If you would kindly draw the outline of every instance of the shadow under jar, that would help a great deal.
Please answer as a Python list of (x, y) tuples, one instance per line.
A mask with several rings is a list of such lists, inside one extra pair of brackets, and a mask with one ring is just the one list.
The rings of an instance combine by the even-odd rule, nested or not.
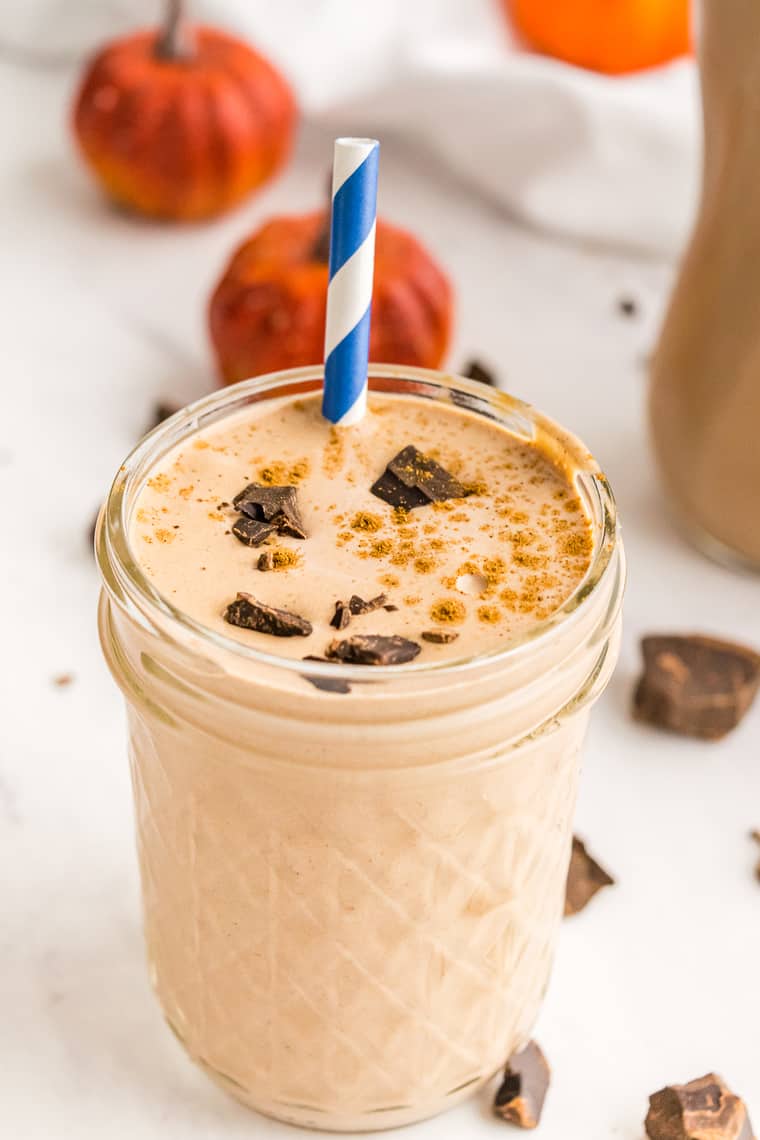
[[(152, 982), (171, 1027), (195, 1062), (235, 1097), (267, 1115), (304, 1126), (341, 1131), (382, 1129), (430, 1117), (476, 1091), (529, 1036), (547, 986), (563, 904), (581, 747), (591, 708), (609, 679), (618, 652), (624, 561), (612, 493), (585, 448), (551, 421), (516, 400), (471, 381), (420, 370), (372, 366), (369, 389), (460, 406), (561, 458), (592, 521), (593, 551), (585, 579), (557, 611), (494, 653), (377, 669), (279, 658), (202, 627), (155, 592), (129, 547), (130, 520), (137, 495), (160, 458), (180, 441), (254, 402), (315, 392), (321, 384), (321, 369), (304, 369), (238, 384), (181, 411), (142, 442), (120, 470), (103, 511), (96, 542), (103, 583), (98, 624), (106, 659), (126, 698), (147, 946)], [(350, 692), (332, 692), (311, 682), (348, 681)]]

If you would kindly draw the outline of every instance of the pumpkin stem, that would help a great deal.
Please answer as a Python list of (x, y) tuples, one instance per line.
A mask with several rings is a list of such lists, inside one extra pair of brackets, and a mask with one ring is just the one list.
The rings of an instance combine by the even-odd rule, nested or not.
[(185, 0), (167, 0), (165, 18), (162, 31), (156, 45), (156, 55), (163, 59), (176, 60), (189, 58), (193, 53), (193, 43), (186, 19), (185, 6)]
[(327, 200), (325, 214), (314, 245), (312, 255), (314, 260), (325, 264), (329, 262), (331, 227), (332, 199), (332, 169), (328, 173), (326, 185), (327, 193)]

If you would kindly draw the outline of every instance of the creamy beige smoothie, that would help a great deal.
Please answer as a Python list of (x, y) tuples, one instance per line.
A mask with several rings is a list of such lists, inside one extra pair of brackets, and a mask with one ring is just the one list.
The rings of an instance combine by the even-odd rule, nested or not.
[[(174, 605), (211, 629), (283, 656), (323, 655), (337, 634), (331, 625), (337, 601), (384, 596), (387, 604), (350, 620), (350, 634), (399, 635), (419, 642), (421, 662), (491, 652), (554, 612), (572, 593), (588, 570), (593, 543), (591, 521), (567, 475), (540, 449), (453, 405), (431, 409), (425, 401), (375, 393), (362, 422), (350, 430), (332, 427), (321, 417), (319, 395), (255, 406), (183, 443), (167, 456), (142, 489), (133, 519), (132, 546), (146, 576)], [(390, 461), (411, 444), (458, 480), (464, 494), (407, 509), (378, 498), (371, 489)], [(234, 498), (249, 485), (293, 485), (305, 538), (274, 531), (251, 546), (239, 540), (232, 529), (241, 512), (234, 505)], [(310, 636), (279, 637), (229, 626), (224, 611), (242, 590), (263, 603), (301, 615), (314, 627)], [(423, 639), (423, 632), (446, 638), (437, 643)]]
[(285, 396), (245, 384), (148, 440), (117, 477), (98, 542), (106, 586), (100, 614), (103, 649), (127, 697), (147, 942), (152, 978), (169, 1023), (192, 1057), (232, 1094), (263, 1112), (304, 1125), (339, 1130), (375, 1130), (427, 1117), (473, 1092), (528, 1038), (547, 984), (564, 896), (580, 750), (591, 704), (607, 682), (617, 651), (623, 571), (612, 500), (594, 462), (579, 442), (523, 405), (467, 382), (419, 372), (408, 384), (391, 369), (377, 369), (389, 391), (372, 391), (362, 424), (339, 430), (322, 421), (313, 375)]

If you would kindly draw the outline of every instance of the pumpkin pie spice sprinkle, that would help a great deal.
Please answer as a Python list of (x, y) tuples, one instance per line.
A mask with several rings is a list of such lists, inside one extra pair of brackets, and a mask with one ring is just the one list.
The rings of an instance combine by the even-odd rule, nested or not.
[[(372, 393), (367, 416), (357, 428), (345, 429), (324, 424), (317, 396), (252, 406), (172, 451), (142, 488), (132, 522), (132, 539), (143, 568), (172, 603), (217, 630), (250, 643), (278, 635), (261, 631), (310, 627), (313, 633), (279, 640), (276, 652), (286, 656), (325, 656), (331, 637), (350, 619), (361, 637), (399, 637), (414, 641), (429, 657), (464, 656), (493, 649), (554, 612), (578, 586), (589, 566), (593, 544), (590, 520), (566, 475), (540, 449), (458, 408), (440, 405), (432, 416), (425, 402)], [(365, 614), (351, 614), (347, 598), (387, 597), (386, 603)], [(374, 659), (384, 655), (374, 646), (365, 651)], [(270, 610), (292, 616), (273, 619)]]

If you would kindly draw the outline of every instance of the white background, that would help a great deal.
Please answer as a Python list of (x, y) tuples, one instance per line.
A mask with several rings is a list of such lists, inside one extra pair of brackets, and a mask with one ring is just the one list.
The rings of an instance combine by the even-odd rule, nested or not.
[[(121, 700), (99, 657), (95, 628), (96, 574), (86, 537), (92, 514), (116, 467), (139, 433), (157, 396), (187, 401), (208, 387), (213, 369), (204, 328), (206, 297), (232, 247), (264, 216), (319, 205), (331, 149), (329, 136), (306, 130), (288, 174), (239, 213), (204, 228), (172, 229), (135, 222), (104, 207), (71, 154), (65, 125), (73, 72), (18, 64), (0, 61), (0, 338), (4, 408), (0, 422), (0, 702), (0, 1132), (21, 1140), (218, 1140), (295, 1135), (240, 1108), (196, 1072), (164, 1025), (149, 990), (142, 957), (138, 894)], [(413, 228), (441, 258), (459, 288), (458, 323), (452, 366), (475, 354), (497, 367), (504, 385), (580, 433), (604, 465), (620, 500), (630, 567), (623, 652), (617, 673), (593, 718), (577, 828), (618, 881), (581, 915), (564, 923), (553, 984), (536, 1034), (555, 1069), (540, 1133), (542, 1140), (638, 1140), (650, 1091), (716, 1069), (746, 1098), (760, 1124), (760, 893), (748, 830), (760, 824), (760, 706), (725, 744), (700, 746), (632, 724), (629, 709), (642, 632), (699, 630), (760, 643), (759, 584), (705, 562), (679, 539), (661, 499), (644, 432), (646, 365), (672, 272), (667, 264), (630, 260), (557, 243), (518, 227), (413, 148), (385, 138), (380, 206), (387, 218)], [(494, 1137), (504, 1126), (490, 1119), (486, 1097), (407, 1133), (416, 1140)], [(621, 294), (635, 297), (640, 313), (627, 320), (615, 308)], [(75, 675), (66, 689), (51, 683), (59, 672)]]

